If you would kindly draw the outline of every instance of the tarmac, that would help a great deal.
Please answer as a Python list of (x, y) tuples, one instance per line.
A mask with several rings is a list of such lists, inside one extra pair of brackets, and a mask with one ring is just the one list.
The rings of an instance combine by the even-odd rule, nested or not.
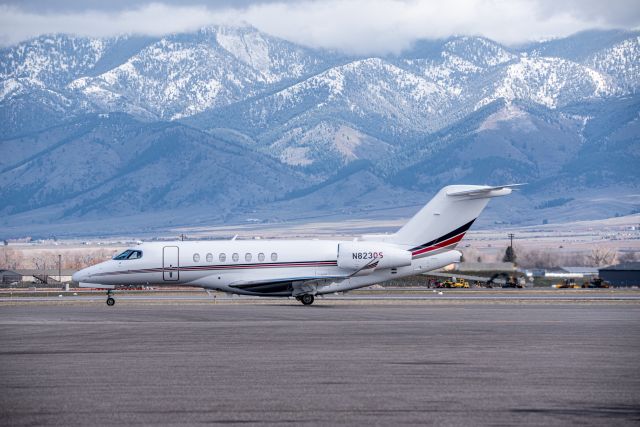
[(438, 425), (639, 425), (640, 413), (640, 304), (621, 301), (556, 303), (469, 302), (411, 305), (395, 299), (384, 304), (326, 299), (306, 308), (295, 301), (279, 300), (264, 304), (227, 304), (164, 302), (147, 304), (132, 300), (108, 308), (103, 301), (63, 304), (50, 302), (3, 304), (0, 309), (0, 425), (190, 424), (215, 423), (318, 425), (351, 424), (384, 425), (405, 424)]
[[(640, 291), (636, 289), (559, 289), (541, 288), (515, 289), (442, 289), (410, 288), (399, 288), (367, 289), (343, 293), (317, 296), (318, 303), (345, 304), (400, 304), (469, 303), (475, 302), (482, 303), (496, 302), (515, 303), (567, 303), (580, 302), (591, 303), (622, 302), (640, 304)], [(217, 304), (281, 304), (285, 301), (296, 302), (293, 298), (282, 298), (236, 295), (219, 292), (207, 293), (200, 289), (173, 290), (159, 289), (157, 290), (120, 290), (115, 293), (117, 304), (136, 303), (158, 303), (165, 304), (175, 302), (183, 304), (193, 303), (198, 304), (212, 303)], [(0, 306), (13, 303), (56, 302), (70, 303), (74, 302), (97, 303), (106, 301), (106, 291), (63, 291), (51, 289), (34, 291), (24, 290), (0, 291)]]

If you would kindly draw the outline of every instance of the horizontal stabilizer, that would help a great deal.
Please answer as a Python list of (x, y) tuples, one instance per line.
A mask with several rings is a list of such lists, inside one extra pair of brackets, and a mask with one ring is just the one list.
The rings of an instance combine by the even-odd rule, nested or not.
[(512, 184), (499, 186), (477, 185), (451, 185), (443, 188), (412, 218), (399, 230), (392, 235), (385, 237), (383, 241), (403, 246), (405, 250), (412, 250), (414, 256), (437, 250), (452, 249), (469, 229), (492, 198), (510, 194), (512, 189), (525, 184)]
[(455, 191), (455, 190), (447, 192), (447, 196), (458, 197), (473, 198), (477, 197), (486, 198), (497, 197), (506, 195), (511, 194), (513, 188), (516, 188), (527, 184), (508, 184), (510, 185), (494, 186), (488, 186), (484, 187), (476, 188), (469, 190)]

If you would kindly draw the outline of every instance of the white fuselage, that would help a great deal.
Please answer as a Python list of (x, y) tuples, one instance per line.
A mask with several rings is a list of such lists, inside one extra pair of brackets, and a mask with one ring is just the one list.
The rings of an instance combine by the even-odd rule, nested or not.
[[(241, 294), (271, 296), (293, 296), (304, 293), (321, 294), (351, 290), (398, 277), (402, 277), (436, 269), (459, 261), (461, 253), (454, 250), (441, 250), (431, 255), (412, 259), (410, 265), (393, 268), (372, 269), (359, 272), (338, 267), (338, 244), (346, 242), (317, 240), (299, 241), (277, 240), (231, 240), (227, 241), (185, 241), (144, 243), (133, 248), (143, 253), (138, 259), (110, 260), (82, 270), (74, 275), (74, 280), (85, 286), (106, 287), (137, 285), (193, 286)], [(389, 247), (387, 243), (380, 242), (381, 247)], [(376, 246), (375, 242), (367, 243)]]
[[(241, 294), (269, 296), (295, 296), (305, 305), (313, 304), (314, 295), (351, 290), (398, 277), (402, 277), (437, 269), (460, 260), (462, 254), (454, 249), (472, 225), (491, 198), (509, 194), (515, 185), (494, 187), (473, 185), (451, 185), (443, 188), (395, 234), (365, 236), (350, 241), (294, 240), (190, 241), (144, 243), (120, 254), (113, 259), (77, 272), (72, 279), (82, 286), (110, 288), (126, 285), (153, 285), (194, 286)], [(108, 298), (106, 304), (113, 305), (115, 300)]]

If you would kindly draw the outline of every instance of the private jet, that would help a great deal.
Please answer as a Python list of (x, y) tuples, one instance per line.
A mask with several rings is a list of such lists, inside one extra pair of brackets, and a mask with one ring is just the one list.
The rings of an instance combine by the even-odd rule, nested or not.
[(518, 184), (499, 186), (469, 185), (452, 185), (444, 187), (423, 208), (394, 234), (366, 235), (349, 240), (248, 240), (147, 242), (128, 249), (109, 260), (76, 272), (72, 279), (82, 287), (98, 288), (107, 290), (107, 305), (113, 306), (115, 302), (113, 290), (121, 286), (163, 285), (196, 287), (243, 295), (277, 297), (294, 297), (305, 305), (312, 305), (316, 296), (353, 290), (388, 280), (431, 271), (460, 261), (462, 254), (454, 249), (478, 217), (491, 198), (510, 194)]

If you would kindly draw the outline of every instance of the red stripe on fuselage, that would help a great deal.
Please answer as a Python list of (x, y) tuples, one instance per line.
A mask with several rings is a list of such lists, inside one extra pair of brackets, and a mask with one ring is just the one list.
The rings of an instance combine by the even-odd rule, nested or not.
[(299, 261), (297, 262), (265, 263), (247, 264), (230, 264), (208, 265), (199, 266), (195, 265), (172, 267), (143, 269), (114, 271), (94, 274), (94, 276), (106, 276), (124, 274), (154, 273), (174, 271), (186, 272), (193, 271), (205, 271), (246, 269), (277, 268), (309, 267), (326, 266), (336, 266), (338, 261)]
[(439, 249), (444, 247), (449, 246), (458, 242), (463, 239), (465, 232), (439, 243), (433, 245), (426, 248), (421, 249), (411, 253), (414, 257), (421, 254)]

